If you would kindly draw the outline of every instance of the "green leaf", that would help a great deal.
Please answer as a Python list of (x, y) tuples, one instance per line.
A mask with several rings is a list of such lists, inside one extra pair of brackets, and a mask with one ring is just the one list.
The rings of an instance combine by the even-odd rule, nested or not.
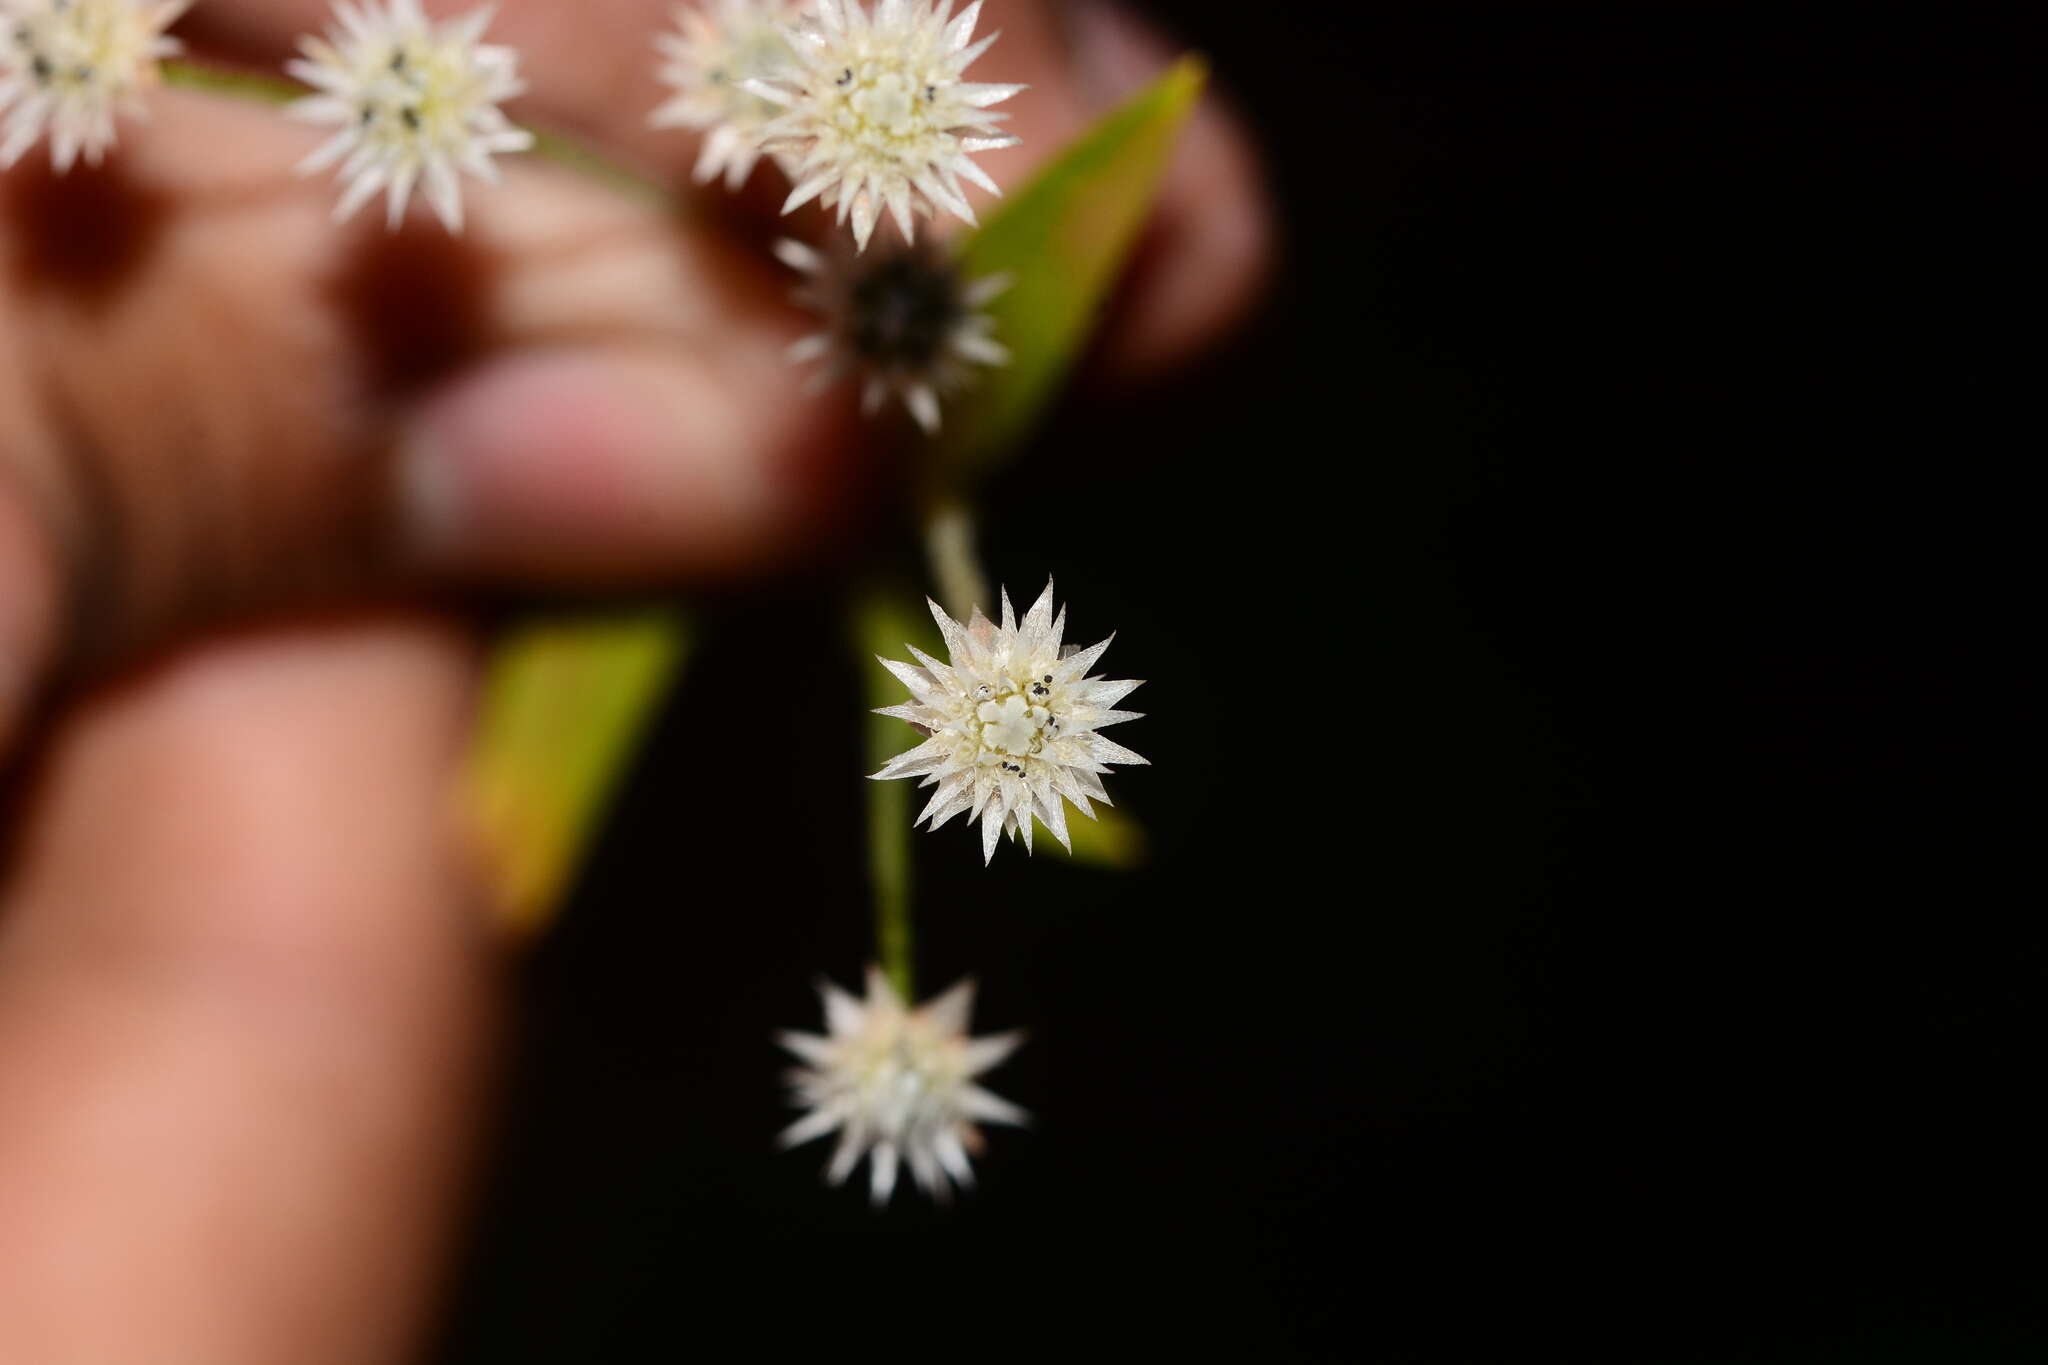
[(500, 907), (516, 932), (542, 930), (559, 907), (648, 721), (679, 670), (689, 637), (686, 624), (675, 611), (643, 609), (623, 612), (530, 619), (514, 627), (493, 649), (465, 782), (466, 813), (477, 835)]
[(1206, 83), (1206, 64), (1198, 57), (1186, 55), (1153, 85), (1098, 123), (1022, 188), (1007, 198), (961, 248), (960, 257), (967, 279), (1007, 273), (1014, 282), (990, 307), (998, 338), (1013, 353), (1010, 365), (990, 372), (948, 409), (938, 451), (942, 476), (954, 481), (986, 468), (1017, 447), (1052, 401), (1091, 337), (1097, 318), (1145, 224), (1177, 135)]

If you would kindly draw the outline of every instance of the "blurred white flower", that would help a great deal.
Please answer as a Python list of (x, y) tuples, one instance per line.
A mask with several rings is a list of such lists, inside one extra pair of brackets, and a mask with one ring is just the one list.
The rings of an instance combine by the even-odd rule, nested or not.
[(800, 0), (698, 0), (674, 9), (675, 31), (661, 33), (655, 41), (664, 59), (658, 75), (676, 93), (651, 114), (650, 123), (657, 128), (682, 127), (704, 134), (693, 178), (704, 184), (723, 172), (727, 189), (739, 189), (760, 159), (760, 131), (779, 111), (779, 106), (744, 87), (747, 81), (773, 76), (795, 63), (785, 30), (798, 14)]
[(301, 173), (313, 173), (339, 162), (338, 177), (346, 186), (334, 215), (345, 220), (381, 191), (387, 198), (389, 226), (399, 226), (416, 186), (450, 232), (462, 230), (461, 171), (493, 183), (498, 178), (492, 155), (529, 149), (533, 135), (512, 125), (497, 106), (524, 91), (513, 49), (478, 42), (494, 14), (489, 6), (438, 25), (427, 18), (417, 0), (336, 0), (335, 25), (325, 38), (301, 38), (302, 57), (287, 64), (290, 73), (319, 91), (290, 105), (289, 115), (310, 123), (342, 125), (338, 132), (299, 165)]
[(926, 246), (902, 246), (859, 257), (846, 250), (826, 254), (787, 238), (775, 243), (777, 257), (807, 278), (793, 298), (824, 321), (823, 329), (796, 342), (788, 352), (793, 363), (825, 362), (811, 383), (819, 389), (849, 374), (861, 380), (863, 410), (872, 416), (893, 394), (929, 434), (939, 431), (941, 398), (970, 384), (974, 366), (1007, 365), (1010, 353), (991, 336), (994, 320), (979, 310), (1009, 287), (1011, 277), (998, 274), (967, 284), (954, 266)]
[(96, 166), (116, 140), (116, 114), (145, 114), (142, 96), (158, 82), (158, 63), (182, 47), (164, 31), (184, 12), (191, 0), (0, 0), (0, 166), (12, 166), (47, 132), (54, 169), (65, 173), (80, 157)]
[(973, 1083), (976, 1077), (998, 1065), (1022, 1043), (1021, 1032), (972, 1039), (966, 1034), (975, 986), (967, 980), (915, 1010), (908, 1008), (878, 969), (869, 969), (865, 1001), (828, 982), (821, 984), (827, 1034), (780, 1032), (778, 1042), (805, 1064), (789, 1072), (793, 1103), (809, 1111), (779, 1136), (785, 1148), (836, 1132), (840, 1136), (827, 1173), (832, 1183), (841, 1184), (865, 1155), (870, 1163), (870, 1194), (877, 1205), (888, 1202), (902, 1162), (921, 1189), (938, 1200), (973, 1184), (969, 1158), (983, 1142), (976, 1121), (1020, 1125), (1025, 1112)]
[(862, 250), (886, 206), (907, 242), (915, 238), (915, 214), (944, 211), (971, 223), (975, 220), (959, 183), (962, 176), (996, 194), (998, 186), (971, 160), (974, 153), (1015, 145), (1018, 139), (998, 131), (1006, 115), (986, 111), (1027, 87), (964, 81), (963, 72), (996, 38), (971, 42), (982, 1), (977, 0), (950, 22), (951, 0), (880, 0), (871, 15), (862, 0), (813, 0), (803, 22), (789, 33), (797, 65), (780, 76), (753, 80), (748, 88), (786, 109), (762, 130), (765, 148), (790, 155), (795, 187), (784, 206), (785, 214), (813, 198), (837, 208), (840, 223), (850, 220)]
[(917, 821), (930, 820), (933, 830), (960, 813), (981, 824), (985, 864), (1005, 826), (1031, 847), (1034, 816), (1070, 849), (1063, 800), (1092, 818), (1091, 798), (1110, 804), (1099, 778), (1114, 764), (1146, 764), (1147, 760), (1096, 732), (1143, 714), (1110, 708), (1142, 683), (1085, 676), (1112, 640), (1077, 651), (1062, 651), (1065, 611), (1054, 617), (1051, 581), (1019, 624), (1003, 591), (1000, 626), (990, 623), (977, 608), (964, 628), (935, 603), (929, 604), (949, 649), (950, 661), (944, 664), (909, 646), (921, 667), (880, 660), (912, 693), (913, 701), (877, 712), (905, 720), (929, 735), (922, 743), (891, 760), (874, 779), (920, 777), (937, 788)]

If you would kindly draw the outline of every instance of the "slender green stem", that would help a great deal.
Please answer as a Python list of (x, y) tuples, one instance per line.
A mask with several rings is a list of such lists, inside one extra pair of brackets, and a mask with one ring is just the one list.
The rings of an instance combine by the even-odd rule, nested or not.
[[(906, 1002), (915, 1000), (911, 785), (901, 781), (869, 781), (866, 794), (869, 875), (874, 902), (876, 959), (893, 987)], [(851, 622), (859, 672), (869, 707), (889, 706), (903, 701), (901, 686), (875, 662), (877, 657), (900, 657), (906, 641), (922, 639), (927, 633), (901, 593), (875, 584), (855, 604)], [(870, 714), (865, 719), (864, 744), (870, 771), (878, 769), (906, 747), (915, 734), (898, 719)]]
[(665, 210), (674, 211), (683, 207), (684, 201), (658, 181), (611, 160), (564, 134), (531, 125), (525, 125), (535, 138), (534, 154), (629, 196)]
[(925, 515), (924, 538), (929, 570), (942, 604), (954, 618), (965, 621), (975, 607), (989, 604), (988, 584), (975, 549), (975, 518), (966, 500), (955, 497), (943, 497), (932, 501)]
[[(876, 951), (884, 973), (902, 998), (914, 1001), (914, 937), (912, 911), (912, 790), (903, 781), (870, 782), (867, 804), (870, 879), (874, 898)], [(965, 497), (938, 491), (924, 499), (922, 535), (930, 578), (944, 607), (959, 620), (989, 599), (975, 546), (975, 518)], [(913, 595), (877, 584), (869, 589), (856, 608), (854, 623), (860, 668), (871, 707), (889, 706), (904, 700), (899, 683), (875, 663), (876, 657), (901, 658), (906, 641), (938, 648), (928, 616), (915, 608)], [(870, 767), (880, 768), (906, 747), (907, 731), (900, 721), (870, 714), (866, 731)]]
[(868, 814), (871, 823), (869, 864), (875, 899), (875, 932), (878, 960), (892, 987), (907, 1004), (915, 1001), (914, 932), (911, 911), (910, 827), (909, 790), (903, 782), (874, 783), (878, 791), (869, 795)]
[(160, 64), (160, 74), (165, 84), (170, 87), (221, 95), (272, 105), (282, 105), (308, 93), (305, 88), (283, 78), (265, 74), (220, 68), (173, 58)]
[[(876, 950), (884, 973), (901, 998), (914, 1002), (914, 935), (912, 913), (912, 855), (911, 791), (905, 782), (870, 782), (867, 805), (870, 879), (874, 896)], [(988, 597), (975, 549), (974, 517), (965, 500), (939, 496), (928, 503), (923, 534), (932, 579), (946, 609), (961, 620)], [(887, 706), (902, 699), (897, 683), (870, 656), (899, 657), (905, 642), (929, 636), (930, 626), (896, 593), (873, 589), (858, 610), (856, 632), (862, 647), (860, 664), (871, 706)], [(904, 748), (905, 728), (896, 720), (872, 715), (868, 719), (868, 759), (877, 769)]]
[[(564, 134), (548, 129), (528, 126), (535, 139), (534, 154), (614, 190), (672, 212), (684, 202), (656, 180), (617, 163)], [(166, 86), (246, 100), (272, 106), (282, 106), (309, 93), (305, 87), (280, 77), (175, 59), (163, 62), (160, 71)]]

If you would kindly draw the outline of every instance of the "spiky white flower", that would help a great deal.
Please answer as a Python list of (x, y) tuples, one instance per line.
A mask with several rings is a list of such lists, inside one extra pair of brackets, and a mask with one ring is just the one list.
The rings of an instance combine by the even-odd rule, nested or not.
[(54, 168), (66, 173), (80, 157), (96, 166), (116, 140), (116, 115), (144, 115), (143, 95), (158, 83), (158, 62), (182, 49), (165, 31), (188, 7), (191, 0), (0, 0), (0, 143), (0, 167), (12, 166), (47, 132)]
[(844, 249), (827, 254), (787, 238), (775, 243), (776, 256), (807, 279), (792, 297), (824, 320), (824, 328), (795, 342), (788, 351), (792, 363), (826, 362), (809, 383), (818, 390), (850, 374), (861, 381), (863, 411), (872, 416), (892, 394), (929, 434), (939, 431), (941, 398), (970, 384), (974, 367), (1007, 365), (1011, 354), (990, 335), (995, 321), (980, 310), (1010, 286), (1010, 276), (998, 273), (967, 284), (954, 264), (923, 243), (858, 256)]
[(975, 1084), (975, 1079), (1007, 1058), (1023, 1040), (1018, 1031), (975, 1039), (966, 1035), (975, 986), (970, 979), (917, 1008), (909, 1009), (878, 969), (869, 968), (865, 1001), (828, 982), (821, 983), (827, 1034), (778, 1033), (778, 1042), (805, 1064), (789, 1073), (793, 1103), (810, 1111), (781, 1134), (779, 1144), (788, 1148), (838, 1131), (840, 1137), (826, 1174), (834, 1184), (842, 1183), (864, 1155), (869, 1159), (871, 1196), (877, 1205), (888, 1202), (902, 1162), (925, 1193), (940, 1200), (973, 1183), (969, 1158), (983, 1143), (976, 1121), (1017, 1125), (1025, 1121), (1024, 1111)]
[(387, 196), (388, 223), (394, 230), (402, 221), (415, 187), (421, 188), (431, 208), (451, 232), (462, 230), (463, 208), (459, 172), (493, 183), (499, 178), (492, 155), (528, 150), (533, 135), (514, 126), (496, 106), (524, 91), (514, 49), (479, 43), (494, 13), (489, 6), (437, 25), (424, 14), (418, 0), (335, 0), (335, 24), (324, 38), (301, 38), (301, 56), (286, 69), (319, 92), (295, 102), (286, 112), (309, 123), (342, 125), (338, 132), (299, 165), (307, 175), (339, 163), (337, 175), (346, 187), (335, 209), (336, 221), (346, 219), (381, 191)]
[(915, 239), (915, 214), (945, 211), (972, 224), (975, 218), (959, 184), (961, 176), (996, 194), (999, 188), (971, 159), (974, 153), (1015, 145), (1019, 139), (999, 132), (1008, 115), (986, 111), (1027, 87), (964, 81), (964, 71), (999, 35), (972, 42), (981, 0), (949, 19), (953, 0), (880, 0), (872, 15), (862, 0), (814, 0), (804, 22), (789, 33), (798, 66), (778, 77), (755, 80), (748, 87), (786, 110), (762, 130), (764, 146), (793, 157), (795, 187), (784, 206), (785, 214), (815, 197), (850, 222), (863, 251), (885, 206), (907, 241)]
[(658, 75), (676, 93), (651, 114), (649, 123), (658, 128), (682, 127), (704, 134), (693, 178), (705, 184), (723, 172), (727, 188), (736, 190), (748, 179), (761, 154), (760, 131), (779, 113), (779, 106), (746, 88), (746, 82), (777, 74), (795, 61), (785, 30), (797, 18), (801, 0), (699, 0), (674, 8), (675, 31), (660, 33), (655, 42), (664, 59)]
[(957, 814), (981, 823), (985, 863), (991, 860), (998, 836), (1006, 826), (1030, 851), (1034, 816), (1070, 849), (1063, 800), (1093, 819), (1090, 798), (1111, 804), (1099, 779), (1114, 764), (1144, 764), (1149, 761), (1097, 732), (1143, 714), (1111, 709), (1142, 682), (1086, 676), (1114, 637), (1086, 649), (1062, 648), (1066, 610), (1054, 617), (1051, 581), (1019, 624), (1004, 590), (1001, 599), (1001, 625), (991, 624), (977, 607), (965, 627), (930, 602), (951, 658), (944, 664), (908, 645), (921, 666), (878, 660), (911, 690), (913, 701), (877, 712), (905, 720), (928, 735), (924, 742), (889, 761), (873, 779), (920, 777), (937, 789), (918, 818), (936, 829)]

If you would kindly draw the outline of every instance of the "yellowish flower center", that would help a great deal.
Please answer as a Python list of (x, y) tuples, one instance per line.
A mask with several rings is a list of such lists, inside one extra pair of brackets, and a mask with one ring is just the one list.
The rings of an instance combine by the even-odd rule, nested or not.
[(360, 102), (360, 118), (368, 135), (404, 144), (444, 144), (461, 136), (467, 117), (477, 104), (480, 88), (463, 49), (422, 34), (395, 40), (373, 69)]
[(26, 56), (24, 64), (32, 78), (42, 87), (71, 94), (103, 87), (111, 95), (126, 87), (137, 73), (154, 33), (126, 8), (109, 5), (102, 0), (87, 0), (83, 3), (62, 5), (43, 15), (17, 21), (14, 39)]
[(1015, 692), (981, 703), (976, 713), (981, 725), (980, 741), (984, 756), (996, 755), (1023, 757), (1036, 754), (1043, 748), (1050, 712), (1044, 707), (1031, 705), (1025, 696)]
[(926, 110), (936, 98), (936, 90), (924, 84), (898, 60), (883, 57), (870, 59), (858, 67), (845, 67), (835, 83), (832, 122), (843, 137), (880, 153), (930, 134), (933, 126)]

